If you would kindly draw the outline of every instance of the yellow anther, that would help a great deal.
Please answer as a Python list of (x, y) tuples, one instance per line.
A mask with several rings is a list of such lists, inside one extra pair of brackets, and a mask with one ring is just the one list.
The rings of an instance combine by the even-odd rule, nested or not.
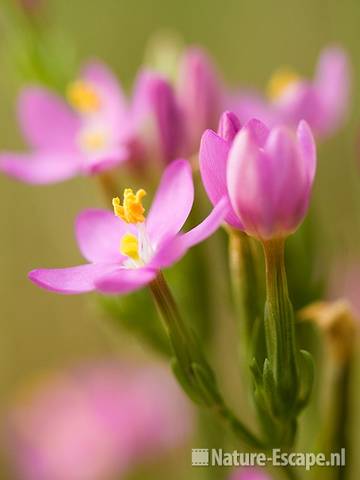
[(67, 92), (67, 97), (69, 102), (73, 107), (75, 109), (81, 113), (88, 114), (96, 112), (100, 109), (101, 101), (98, 94), (94, 88), (90, 83), (81, 80), (77, 80), (69, 85)]
[(123, 199), (123, 204), (122, 206), (119, 197), (113, 198), (112, 204), (114, 208), (114, 212), (116, 216), (117, 216), (126, 222), (131, 224), (142, 223), (145, 219), (144, 214), (145, 210), (142, 204), (142, 199), (146, 194), (145, 190), (141, 189), (134, 194), (133, 190), (129, 188), (124, 190)]
[(287, 88), (296, 83), (301, 79), (295, 72), (290, 69), (286, 68), (281, 68), (274, 72), (269, 81), (267, 91), (268, 95), (270, 99), (275, 100), (283, 94)]
[(120, 252), (124, 255), (136, 261), (140, 260), (139, 251), (139, 245), (138, 240), (136, 236), (130, 233), (126, 233), (122, 238), (120, 244)]

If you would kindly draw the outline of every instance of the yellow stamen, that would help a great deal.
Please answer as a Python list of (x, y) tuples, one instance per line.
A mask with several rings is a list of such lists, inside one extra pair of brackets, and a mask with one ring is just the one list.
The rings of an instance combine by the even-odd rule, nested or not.
[(144, 189), (138, 190), (134, 195), (133, 189), (128, 188), (124, 190), (123, 199), (123, 204), (122, 206), (119, 197), (113, 198), (112, 205), (113, 203), (114, 211), (115, 215), (123, 220), (128, 223), (135, 224), (144, 222), (145, 219), (144, 214), (145, 210), (142, 204), (142, 199), (146, 194)]
[(90, 83), (81, 80), (77, 80), (69, 85), (67, 92), (67, 97), (69, 102), (73, 107), (75, 109), (81, 113), (88, 114), (96, 112), (100, 109), (101, 103), (99, 96), (96, 91)]
[(267, 91), (268, 95), (271, 100), (275, 100), (281, 96), (287, 88), (296, 83), (301, 79), (295, 72), (288, 68), (281, 68), (274, 72), (269, 81)]
[(139, 245), (138, 240), (136, 236), (130, 233), (126, 233), (122, 238), (120, 244), (120, 252), (124, 255), (136, 261), (140, 260), (139, 251)]

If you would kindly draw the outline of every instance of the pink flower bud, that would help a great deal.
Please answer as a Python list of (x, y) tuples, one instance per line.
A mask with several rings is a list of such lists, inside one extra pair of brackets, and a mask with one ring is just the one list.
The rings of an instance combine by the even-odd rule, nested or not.
[(235, 138), (229, 153), (227, 165), (227, 184), (230, 200), (234, 210), (241, 221), (245, 231), (249, 234), (264, 240), (280, 237), (284, 237), (295, 231), (303, 219), (307, 210), (316, 168), (316, 151), (312, 133), (306, 122), (301, 121), (295, 133), (287, 127), (281, 126), (268, 130), (260, 121), (252, 120), (241, 129)]

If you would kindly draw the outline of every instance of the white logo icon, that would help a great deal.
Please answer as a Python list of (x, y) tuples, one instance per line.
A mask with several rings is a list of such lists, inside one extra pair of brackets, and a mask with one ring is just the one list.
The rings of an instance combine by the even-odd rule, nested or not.
[(208, 466), (209, 464), (209, 450), (207, 449), (192, 449), (192, 466)]

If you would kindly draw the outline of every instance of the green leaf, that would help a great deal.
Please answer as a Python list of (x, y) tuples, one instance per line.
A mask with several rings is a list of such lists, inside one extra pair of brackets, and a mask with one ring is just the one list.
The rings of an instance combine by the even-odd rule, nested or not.
[(211, 370), (203, 366), (193, 362), (192, 367), (196, 380), (205, 402), (209, 406), (222, 404), (222, 399), (219, 393), (214, 376)]
[(179, 363), (176, 358), (171, 358), (171, 367), (174, 374), (180, 385), (191, 400), (195, 403), (199, 405), (203, 405), (204, 403), (203, 399), (194, 388), (189, 380), (187, 375)]

